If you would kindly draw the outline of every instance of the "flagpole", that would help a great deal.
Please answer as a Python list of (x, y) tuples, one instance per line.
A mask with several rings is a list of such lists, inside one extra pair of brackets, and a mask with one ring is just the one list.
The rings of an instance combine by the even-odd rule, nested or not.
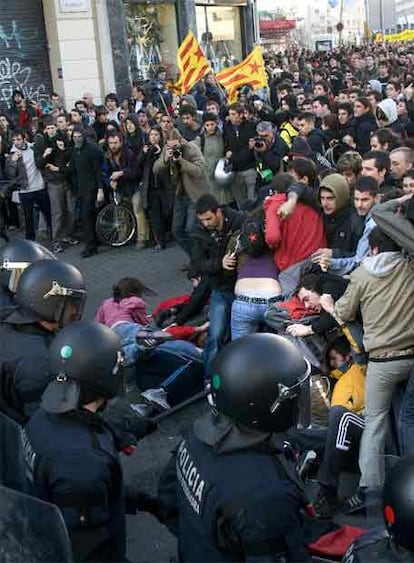
[(227, 94), (225, 90), (224, 90), (222, 86), (218, 81), (215, 73), (213, 72), (214, 77), (215, 81), (216, 84), (218, 88), (224, 97), (227, 103), (228, 99)]

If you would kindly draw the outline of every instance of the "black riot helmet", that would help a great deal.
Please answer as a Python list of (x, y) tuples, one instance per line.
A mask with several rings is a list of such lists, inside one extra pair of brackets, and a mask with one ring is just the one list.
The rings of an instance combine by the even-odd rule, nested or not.
[(414, 454), (397, 462), (388, 474), (385, 483), (383, 491), (383, 503), (384, 517), (388, 531), (398, 545), (414, 552)]
[(246, 426), (268, 432), (284, 432), (295, 424), (297, 412), (297, 401), (300, 388), (310, 377), (310, 366), (293, 344), (283, 337), (272, 334), (261, 333), (247, 336), (233, 341), (218, 354), (212, 365), (212, 385), (214, 402), (217, 410), (233, 420)]
[(120, 367), (122, 363), (121, 346), (120, 340), (112, 330), (101, 324), (92, 322), (78, 321), (70, 324), (57, 333), (51, 344), (49, 351), (50, 372), (53, 379), (49, 384), (43, 394), (41, 406), (48, 412), (61, 413), (76, 409), (80, 406), (81, 390), (86, 391), (90, 397), (109, 399), (116, 395), (121, 383), (121, 374)]
[(53, 253), (43, 246), (33, 241), (22, 239), (18, 239), (6, 245), (2, 251), (1, 257), (0, 268), (2, 272), (1, 281), (1, 285), (10, 292), (15, 293), (17, 288), (18, 282), (23, 271), (33, 263), (42, 260), (55, 260), (56, 258)]
[(62, 327), (69, 322), (80, 319), (86, 298), (85, 283), (83, 276), (77, 268), (67, 263), (60, 261), (43, 260), (30, 265), (21, 275), (17, 288), (15, 300), (34, 320), (42, 320), (50, 322), (56, 322)]

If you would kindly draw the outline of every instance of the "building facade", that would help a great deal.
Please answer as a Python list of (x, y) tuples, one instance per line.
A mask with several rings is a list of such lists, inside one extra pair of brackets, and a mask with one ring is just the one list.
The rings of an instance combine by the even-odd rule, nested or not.
[(127, 26), (130, 71), (133, 79), (147, 78), (151, 73), (152, 68), (162, 65), (172, 77), (176, 72), (176, 55), (179, 44), (190, 30), (195, 34), (213, 69), (218, 72), (222, 68), (239, 62), (252, 48), (257, 39), (255, 13), (255, 2), (251, 0), (169, 0), (160, 2), (159, 0), (123, 0)]
[(97, 102), (101, 102), (107, 92), (117, 92), (121, 98), (129, 97), (132, 81), (150, 78), (161, 65), (174, 80), (176, 76), (176, 58), (178, 46), (190, 29), (195, 34), (215, 70), (237, 63), (249, 52), (258, 40), (258, 27), (255, 15), (255, 0), (20, 0), (16, 2), (0, 0), (0, 106), (7, 107), (10, 103), (14, 89), (20, 88), (27, 98), (42, 103), (52, 91), (57, 91), (68, 108), (87, 91), (93, 94)]

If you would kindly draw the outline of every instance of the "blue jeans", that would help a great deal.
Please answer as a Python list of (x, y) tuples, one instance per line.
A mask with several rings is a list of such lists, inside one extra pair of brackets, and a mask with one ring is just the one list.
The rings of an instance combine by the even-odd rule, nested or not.
[(403, 397), (399, 419), (399, 430), (400, 452), (401, 456), (406, 456), (414, 452), (414, 368), (410, 374), (406, 388)]
[(172, 234), (184, 251), (191, 257), (191, 241), (190, 234), (196, 223), (196, 215), (194, 205), (188, 196), (184, 195), (179, 196), (175, 196), (173, 211), (172, 228)]
[(214, 358), (220, 349), (227, 343), (230, 338), (230, 332), (231, 310), (235, 294), (231, 291), (212, 291), (210, 298), (209, 311), (209, 327), (206, 342), (204, 349), (204, 366), (207, 377), (211, 377), (211, 363)]
[(264, 316), (269, 306), (267, 303), (263, 304), (245, 302), (237, 299), (237, 296), (232, 304), (231, 317), (231, 336), (232, 340), (254, 333), (258, 332), (259, 328), (265, 321)]
[(112, 329), (119, 338), (120, 339), (124, 354), (124, 365), (129, 366), (133, 365), (137, 362), (141, 352), (136, 340), (136, 335), (139, 330), (148, 329), (148, 327), (136, 323), (124, 321), (116, 325)]

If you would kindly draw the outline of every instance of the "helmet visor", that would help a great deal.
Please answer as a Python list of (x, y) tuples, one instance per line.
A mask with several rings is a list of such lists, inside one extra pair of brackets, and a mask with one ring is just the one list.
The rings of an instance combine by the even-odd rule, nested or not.
[(79, 292), (79, 295), (67, 297), (62, 300), (61, 307), (58, 309), (56, 319), (56, 320), (61, 328), (75, 321), (79, 321), (82, 316), (86, 300), (86, 292)]
[(53, 281), (51, 290), (42, 297), (46, 300), (56, 298), (60, 298), (60, 306), (56, 309), (55, 320), (61, 328), (62, 327), (70, 323), (81, 319), (86, 299), (86, 291), (82, 289), (69, 288), (60, 285), (57, 281)]

